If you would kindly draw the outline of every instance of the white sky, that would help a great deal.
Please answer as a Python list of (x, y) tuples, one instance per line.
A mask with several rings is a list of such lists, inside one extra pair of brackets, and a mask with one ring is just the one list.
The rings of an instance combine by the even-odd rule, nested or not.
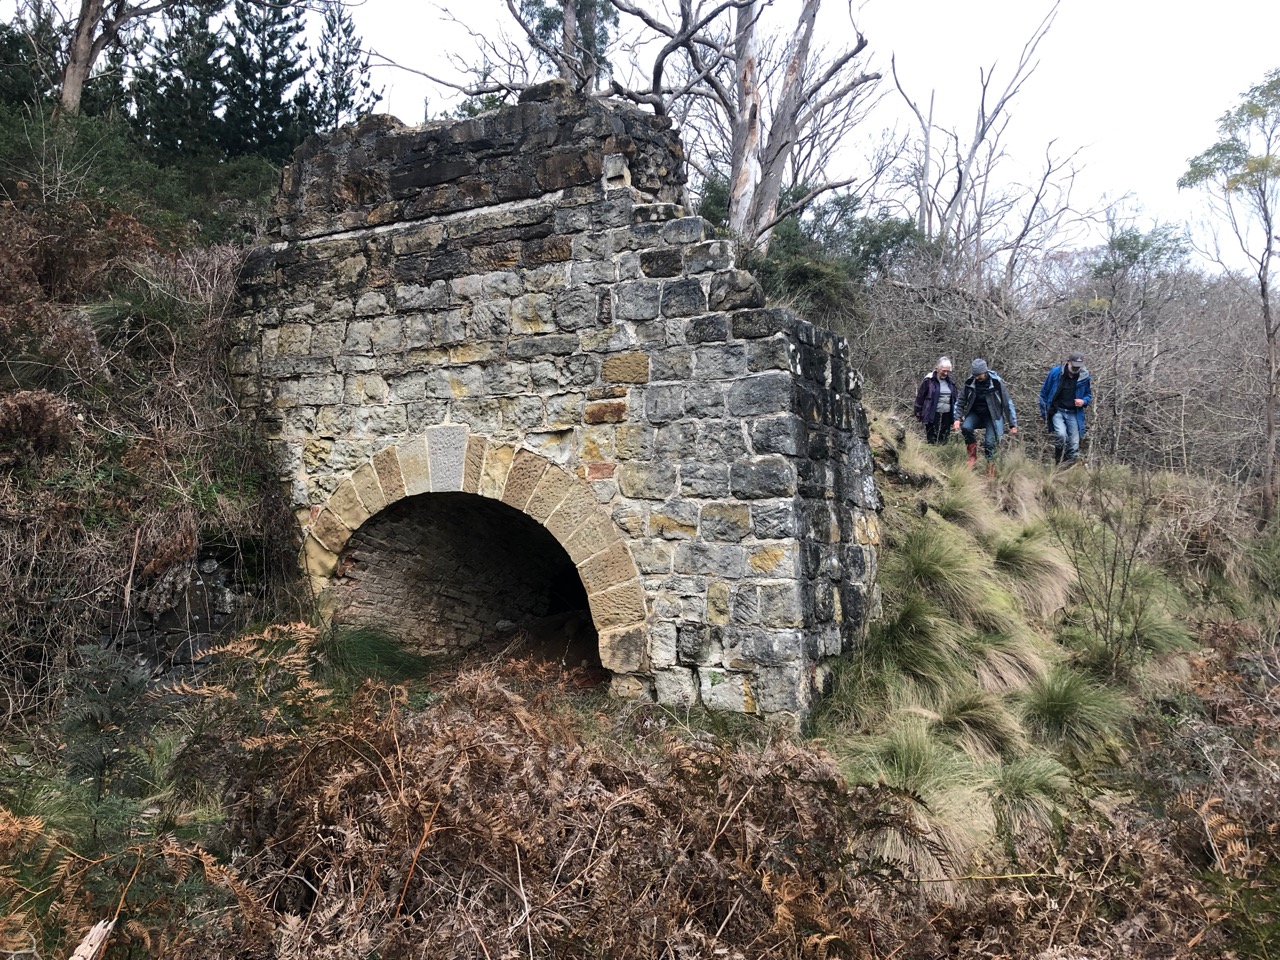
[[(1131, 193), (1143, 219), (1193, 223), (1202, 216), (1203, 203), (1195, 192), (1178, 192), (1176, 182), (1190, 158), (1216, 141), (1216, 120), (1270, 69), (1280, 68), (1280, 3), (1275, 0), (1223, 0), (1191, 6), (1153, 0), (1062, 0), (1054, 25), (1038, 48), (1039, 67), (1014, 102), (1005, 140), (1011, 176), (1019, 163), (1035, 169), (1051, 140), (1060, 157), (1078, 150), (1075, 204), (1084, 208)], [(890, 53), (895, 55), (904, 87), (922, 107), (936, 90), (935, 120), (964, 134), (972, 128), (981, 67), (996, 66), (996, 87), (1003, 89), (1023, 46), (1052, 5), (1048, 0), (859, 0), (852, 16), (868, 39), (872, 66), (888, 75)], [(407, 66), (436, 70), (447, 39), (456, 54), (468, 46), (442, 23), (438, 11), (424, 0), (365, 0), (353, 13), (367, 46)], [(446, 106), (443, 94), (418, 78), (397, 71), (379, 71), (378, 81), (387, 83), (387, 98), (381, 108), (412, 124), (422, 120), (425, 95), (438, 112)], [(487, 32), (508, 21), (502, 0), (472, 0), (452, 7), (459, 18)], [(850, 30), (848, 5), (828, 0), (823, 31), (833, 42)], [(914, 123), (895, 91), (883, 104), (876, 128)]]
[[(1040, 66), (1015, 101), (1006, 140), (1010, 176), (1036, 167), (1051, 139), (1059, 156), (1079, 150), (1075, 205), (1084, 208), (1131, 193), (1147, 221), (1197, 222), (1204, 208), (1197, 192), (1179, 192), (1175, 186), (1189, 159), (1216, 141), (1216, 120), (1270, 69), (1280, 68), (1280, 0), (1220, 0), (1192, 5), (1155, 0), (1062, 0), (1055, 24), (1038, 49)], [(853, 0), (853, 17), (869, 40), (870, 65), (888, 75), (889, 54), (896, 54), (899, 73), (907, 90), (922, 106), (936, 90), (935, 118), (943, 127), (972, 128), (980, 68), (996, 64), (996, 84), (1002, 87), (1024, 43), (1053, 4), (1043, 0)], [(353, 0), (352, 12), (366, 45), (407, 67), (438, 71), (445, 51), (468, 54), (472, 44), (443, 22), (436, 4), (425, 0)], [(437, 112), (449, 105), (443, 92), (413, 74), (383, 68), (375, 77), (387, 90), (381, 109), (409, 123), (421, 122), (425, 97)], [(502, 0), (447, 0), (458, 17), (483, 32), (494, 33), (509, 21)], [(821, 34), (834, 42), (849, 34), (850, 0), (827, 0)], [(867, 139), (875, 139), (881, 127), (914, 123), (896, 93), (889, 94)], [(0, 0), (0, 16), (11, 18), (16, 0)], [(796, 0), (775, 0), (781, 8)]]

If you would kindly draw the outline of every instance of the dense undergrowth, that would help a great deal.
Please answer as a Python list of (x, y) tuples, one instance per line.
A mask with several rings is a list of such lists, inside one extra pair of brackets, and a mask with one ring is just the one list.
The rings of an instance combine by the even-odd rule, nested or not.
[(990, 482), (964, 470), (953, 450), (925, 450), (882, 420), (876, 438), (887, 505), (881, 571), (885, 610), (805, 737), (747, 719), (674, 714), (658, 706), (614, 703), (553, 666), (492, 659), (425, 674), (384, 635), (320, 633), (305, 624), (270, 627), (224, 644), (208, 674), (158, 687), (101, 649), (73, 655), (57, 729), (42, 743), (11, 741), (0, 786), (5, 948), (65, 956), (94, 921), (116, 919), (106, 957), (1044, 957), (1271, 957), (1277, 932), (1277, 633), (1267, 596), (1277, 574), (1275, 540), (1248, 538), (1229, 501), (1182, 479), (1107, 469), (1056, 473), (1014, 452)]

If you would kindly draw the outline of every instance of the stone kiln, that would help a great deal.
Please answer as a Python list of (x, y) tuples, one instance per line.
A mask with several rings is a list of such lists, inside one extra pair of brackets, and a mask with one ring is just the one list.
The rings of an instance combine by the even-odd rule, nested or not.
[(255, 408), (278, 455), (305, 532), (304, 565), (330, 617), (385, 624), (421, 650), (454, 651), (491, 640), (502, 626), (582, 611), (597, 632), (599, 657), (617, 694), (802, 720), (822, 690), (833, 658), (854, 646), (873, 607), (878, 501), (858, 385), (846, 342), (782, 309), (766, 309), (756, 280), (735, 267), (735, 247), (678, 205), (683, 181), (682, 147), (667, 123), (616, 103), (567, 97), (551, 84), (527, 93), (520, 104), (469, 120), (408, 128), (391, 118), (372, 118), (304, 146), (286, 172), (274, 223), (276, 243), (255, 250), (242, 273), (244, 311), (232, 365), (243, 404)]

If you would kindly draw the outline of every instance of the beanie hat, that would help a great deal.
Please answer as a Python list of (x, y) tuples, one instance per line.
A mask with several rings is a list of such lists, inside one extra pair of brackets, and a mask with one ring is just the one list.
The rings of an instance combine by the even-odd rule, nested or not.
[(986, 361), (983, 359), (979, 358), (974, 360), (971, 365), (971, 375), (976, 376), (988, 373), (988, 367)]

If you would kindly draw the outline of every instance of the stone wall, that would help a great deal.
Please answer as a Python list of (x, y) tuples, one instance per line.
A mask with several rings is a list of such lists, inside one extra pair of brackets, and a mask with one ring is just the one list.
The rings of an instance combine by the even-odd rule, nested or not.
[[(244, 270), (242, 341), (232, 357), (243, 402), (259, 412), (306, 530), (306, 567), (335, 617), (378, 617), (429, 648), (481, 641), (488, 622), (553, 613), (556, 601), (539, 571), (576, 568), (615, 693), (801, 718), (822, 688), (832, 659), (855, 644), (873, 607), (877, 508), (857, 375), (845, 341), (783, 310), (765, 308), (757, 281), (735, 266), (735, 248), (677, 205), (683, 179), (680, 144), (665, 122), (616, 103), (568, 98), (551, 86), (527, 94), (521, 104), (463, 122), (407, 128), (388, 118), (370, 120), (304, 147), (286, 174), (277, 207), (276, 242), (254, 252)], [(494, 537), (488, 500), (524, 514), (550, 534), (541, 540), (513, 521), (510, 537)]]

